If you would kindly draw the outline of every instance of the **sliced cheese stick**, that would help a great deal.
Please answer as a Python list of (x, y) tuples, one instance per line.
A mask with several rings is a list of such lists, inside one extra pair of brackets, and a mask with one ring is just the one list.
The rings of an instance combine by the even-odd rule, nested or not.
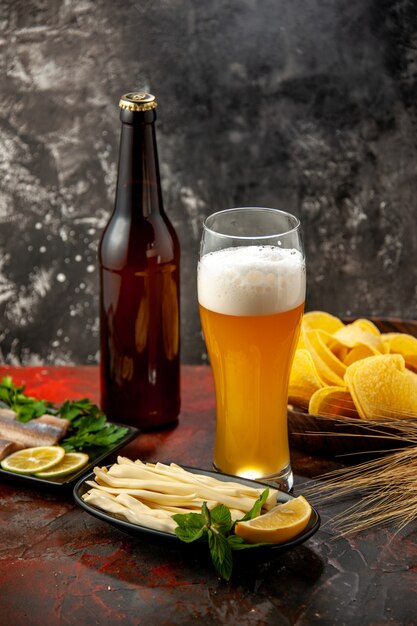
[[(242, 495), (240, 491), (234, 487), (230, 488), (221, 481), (217, 481), (211, 486), (206, 484), (205, 476), (192, 474), (191, 472), (185, 472), (186, 476), (180, 476), (180, 482), (172, 482), (172, 473), (165, 482), (144, 479), (143, 482), (134, 482), (135, 479), (122, 478), (118, 476), (113, 480), (107, 475), (107, 482), (113, 486), (122, 486), (125, 482), (127, 486), (139, 488), (141, 486), (164, 493), (172, 493), (172, 492), (185, 494), (191, 491), (195, 492), (199, 497), (209, 499), (215, 498), (230, 508), (232, 508), (248, 511), (253, 505), (262, 490), (252, 489), (250, 496)], [(112, 473), (112, 479), (116, 472)]]
[[(166, 521), (175, 528), (176, 524), (170, 517), (176, 513), (201, 512), (201, 506), (205, 501), (210, 510), (220, 503), (228, 507), (233, 521), (241, 519), (252, 506), (263, 490), (232, 481), (222, 481), (207, 475), (194, 473), (175, 464), (168, 465), (161, 463), (144, 463), (139, 460), (135, 461), (119, 456), (117, 462), (109, 468), (94, 468), (96, 481), (86, 481), (92, 488), (86, 498), (94, 499), (95, 505), (135, 523), (152, 528), (167, 529), (160, 526), (157, 522)], [(263, 508), (269, 509), (276, 504), (278, 490), (270, 488), (269, 497)]]
[[(196, 483), (182, 483), (170, 480), (162, 481), (128, 478), (111, 475), (108, 473), (104, 476), (100, 473), (95, 473), (104, 483), (113, 487), (136, 488), (145, 488), (150, 491), (154, 491), (160, 493), (174, 493), (178, 495), (187, 495), (191, 493), (196, 493), (202, 497), (206, 494), (212, 496), (214, 491), (212, 488), (207, 488), (204, 484)], [(216, 495), (225, 495), (236, 498), (241, 498), (237, 491), (227, 492), (219, 488), (215, 490)]]
[[(196, 474), (189, 471), (174, 463), (167, 465), (159, 462), (155, 464), (149, 463), (144, 463), (140, 460), (132, 461), (124, 457), (119, 456), (117, 464), (113, 465), (110, 471), (118, 472), (118, 464), (129, 465), (135, 472), (135, 469), (144, 473), (145, 477), (147, 471), (154, 478), (156, 473), (172, 480), (173, 476), (177, 480), (184, 482), (195, 484), (202, 484), (206, 486), (211, 486), (223, 493), (227, 493), (229, 489), (233, 491), (235, 489), (239, 492), (238, 497), (245, 496), (253, 498), (252, 504), (243, 510), (249, 511), (256, 499), (264, 492), (264, 487), (255, 488), (232, 481), (222, 481), (210, 476), (203, 474)], [(268, 510), (276, 505), (279, 491), (273, 487), (269, 487), (269, 493), (268, 498), (264, 505), (264, 509)], [(241, 504), (235, 503), (235, 508), (241, 508)]]
[[(174, 473), (177, 478), (192, 482), (205, 484), (222, 490), (236, 490), (240, 496), (243, 495), (257, 499), (264, 489), (247, 486), (243, 484), (231, 481), (223, 481), (211, 476), (204, 474), (193, 473), (173, 463), (169, 466), (164, 466), (163, 464), (157, 463), (154, 470), (168, 475)], [(278, 491), (272, 488), (272, 491)]]
[[(250, 498), (236, 494), (235, 490), (230, 494), (222, 490), (220, 481), (219, 487), (215, 488), (209, 487), (199, 482), (192, 482), (191, 484), (155, 481), (150, 481), (135, 479), (117, 478), (110, 474), (110, 472), (104, 473), (98, 468), (94, 468), (97, 482), (116, 488), (127, 489), (141, 489), (147, 486), (147, 491), (150, 491), (161, 494), (170, 494), (174, 493), (179, 495), (188, 496), (192, 494), (202, 499), (216, 500), (231, 508), (236, 508), (247, 511), (252, 507), (256, 498)], [(147, 499), (153, 499), (148, 497)]]
[(124, 506), (140, 513), (151, 515), (158, 518), (171, 518), (172, 514), (162, 508), (153, 509), (145, 505), (132, 496), (124, 493), (116, 496), (116, 501)]
[[(142, 500), (154, 502), (160, 504), (184, 505), (198, 501), (195, 494), (191, 494), (188, 496), (178, 496), (171, 494), (161, 494), (141, 489), (131, 489), (115, 488), (103, 485), (99, 485), (92, 481), (86, 481), (86, 483), (96, 488), (100, 488), (102, 490), (112, 494), (126, 493), (130, 495), (136, 496)], [(201, 505), (203, 503), (200, 499)]]
[(93, 489), (82, 496), (84, 501), (110, 513), (124, 517), (128, 521), (145, 527), (163, 531), (171, 534), (175, 534), (176, 523), (170, 517), (164, 518), (159, 518), (154, 515), (132, 510), (110, 498), (106, 498), (102, 493), (97, 494), (97, 490)]
[[(174, 484), (180, 488), (179, 483), (186, 485), (196, 484), (209, 485), (207, 477), (203, 475), (198, 475), (187, 472), (179, 477), (173, 471), (160, 473), (155, 470), (146, 469), (124, 464), (114, 464), (108, 471), (109, 475), (116, 478), (125, 480), (142, 480), (148, 483), (151, 481), (161, 487), (165, 484), (170, 486), (171, 489)], [(257, 490), (240, 490), (238, 484), (223, 483), (222, 481), (214, 481), (211, 485), (230, 495), (235, 495), (239, 497), (245, 493), (255, 499), (259, 496)]]
[(103, 483), (113, 487), (131, 488), (140, 489), (146, 488), (147, 490), (159, 493), (164, 493), (180, 495), (188, 495), (191, 493), (195, 493), (195, 485), (191, 484), (180, 483), (172, 481), (158, 481), (152, 480), (117, 477), (108, 474), (104, 477), (99, 473), (95, 474)]
[[(256, 500), (262, 492), (264, 488), (255, 488), (232, 481), (223, 481), (211, 476), (204, 474), (197, 474), (189, 471), (174, 463), (167, 465), (159, 462), (155, 464), (149, 463), (144, 463), (139, 460), (133, 461), (125, 457), (118, 456), (117, 463), (112, 466), (109, 471), (115, 475), (119, 476), (136, 477), (135, 471), (138, 472), (137, 476), (155, 476), (155, 474), (159, 474), (172, 480), (173, 473), (177, 479), (181, 477), (182, 481), (197, 483), (208, 484), (224, 490), (236, 490), (240, 496), (244, 494)], [(131, 469), (131, 473), (126, 469), (126, 465)], [(272, 489), (275, 493), (278, 490)], [(124, 469), (120, 468), (125, 465)]]
[[(113, 489), (112, 493), (124, 492), (142, 499), (160, 504), (190, 504), (194, 502), (200, 506), (204, 501), (217, 504), (221, 503), (230, 508), (238, 508), (241, 510), (248, 511), (253, 507), (254, 500), (246, 498), (242, 498), (230, 497), (223, 493), (214, 489), (206, 488), (202, 486), (198, 487), (192, 491), (189, 488), (187, 493), (172, 495), (172, 491), (168, 493), (163, 493), (151, 490), (152, 488), (148, 490), (137, 487), (123, 487), (120, 485), (111, 485), (110, 483), (102, 484), (100, 481), (99, 485), (104, 487), (108, 484), (109, 488)], [(174, 492), (178, 492), (174, 486)]]

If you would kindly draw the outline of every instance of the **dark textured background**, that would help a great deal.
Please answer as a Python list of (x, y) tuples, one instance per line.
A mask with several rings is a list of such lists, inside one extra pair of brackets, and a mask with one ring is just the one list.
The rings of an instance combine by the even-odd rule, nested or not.
[(99, 236), (113, 207), (119, 139), (118, 97), (127, 90), (147, 89), (159, 96), (158, 138), (166, 208), (182, 242), (182, 361), (195, 364), (205, 358), (196, 305), (195, 270), (202, 217), (215, 210), (242, 205), (263, 205), (288, 209), (302, 218), (308, 263), (308, 309), (323, 308), (337, 314), (417, 317), (417, 3), (413, 0), (255, 0), (204, 2), (200, 0), (72, 0), (0, 0), (0, 360), (7, 363), (95, 363), (98, 359), (98, 301), (96, 252)]

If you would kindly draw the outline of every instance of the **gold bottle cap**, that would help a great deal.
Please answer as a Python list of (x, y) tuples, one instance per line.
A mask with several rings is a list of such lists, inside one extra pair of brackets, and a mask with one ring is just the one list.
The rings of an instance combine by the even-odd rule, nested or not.
[(151, 94), (144, 92), (129, 92), (121, 97), (119, 103), (119, 107), (131, 111), (141, 111), (141, 112), (153, 109), (157, 107), (157, 102), (155, 96)]

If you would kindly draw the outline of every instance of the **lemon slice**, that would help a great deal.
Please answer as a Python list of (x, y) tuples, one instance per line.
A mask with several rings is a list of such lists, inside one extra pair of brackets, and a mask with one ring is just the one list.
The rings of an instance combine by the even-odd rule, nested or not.
[(89, 456), (85, 453), (77, 452), (69, 452), (71, 453), (66, 453), (62, 460), (56, 464), (52, 466), (49, 470), (37, 471), (36, 474), (37, 477), (46, 478), (64, 476), (80, 469), (86, 465), (89, 460)]
[(312, 510), (310, 505), (302, 495), (284, 503), (279, 504), (266, 513), (259, 516), (251, 520), (237, 523), (235, 527), (235, 534), (241, 537), (250, 543), (282, 543), (290, 540), (302, 532), (309, 522)]
[(62, 460), (65, 454), (64, 448), (57, 446), (40, 446), (38, 447), (26, 448), (11, 454), (1, 461), (1, 467), (6, 470), (23, 474), (32, 474), (39, 471), (43, 471), (49, 469)]

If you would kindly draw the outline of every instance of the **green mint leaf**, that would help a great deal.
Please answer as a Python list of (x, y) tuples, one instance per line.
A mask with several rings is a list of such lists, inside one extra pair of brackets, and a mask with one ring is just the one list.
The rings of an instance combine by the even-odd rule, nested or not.
[[(218, 505), (209, 511), (207, 503), (203, 503), (200, 513), (176, 514), (171, 517), (178, 525), (175, 531), (177, 537), (181, 540), (188, 543), (204, 538), (208, 543), (212, 561), (215, 568), (219, 575), (227, 581), (231, 578), (233, 563), (232, 551), (254, 548), (270, 544), (249, 544), (242, 538), (233, 534), (234, 523), (232, 521), (230, 511), (225, 505)], [(250, 513), (255, 515), (258, 507), (260, 511), (270, 491), (266, 489), (258, 498), (257, 505), (253, 507)]]
[(240, 521), (247, 521), (256, 517), (259, 515), (262, 508), (268, 497), (269, 493), (269, 488), (266, 488), (261, 494), (254, 504), (252, 508), (248, 511)]
[(183, 541), (189, 543), (204, 537), (208, 538), (208, 543), (213, 564), (220, 576), (226, 580), (229, 580), (232, 572), (232, 556), (231, 549), (225, 536), (222, 532), (219, 532), (219, 528), (224, 528), (226, 533), (232, 524), (231, 520), (230, 511), (223, 505), (219, 505), (215, 507), (210, 512), (205, 501), (201, 508), (201, 513), (177, 514), (171, 517), (178, 525), (175, 529), (176, 536)]
[(206, 530), (204, 526), (199, 529), (193, 528), (187, 528), (175, 527), (175, 534), (181, 541), (189, 543), (193, 542), (201, 538)]
[(185, 528), (203, 528), (205, 525), (203, 514), (199, 513), (188, 513), (184, 514), (176, 514), (171, 517), (180, 527)]
[(221, 577), (226, 580), (230, 580), (233, 567), (232, 553), (228, 542), (225, 536), (209, 529), (208, 534), (209, 547), (212, 560), (216, 570)]
[(206, 527), (210, 527), (211, 523), (211, 515), (210, 511), (207, 506), (207, 502), (203, 502), (202, 509), (202, 513), (205, 523), (208, 526)]
[(187, 542), (191, 542), (201, 538), (206, 530), (204, 516), (199, 513), (190, 513), (186, 514), (176, 514), (171, 517), (178, 525), (175, 530), (177, 537), (183, 541)]
[(226, 537), (230, 547), (233, 551), (237, 550), (241, 550), (254, 548), (267, 545), (272, 545), (267, 543), (262, 543), (252, 544), (245, 541), (242, 537), (233, 534)]
[(210, 511), (211, 517), (211, 526), (217, 529), (220, 533), (225, 534), (231, 530), (232, 524), (232, 520), (230, 511), (225, 505), (221, 504), (216, 506)]

